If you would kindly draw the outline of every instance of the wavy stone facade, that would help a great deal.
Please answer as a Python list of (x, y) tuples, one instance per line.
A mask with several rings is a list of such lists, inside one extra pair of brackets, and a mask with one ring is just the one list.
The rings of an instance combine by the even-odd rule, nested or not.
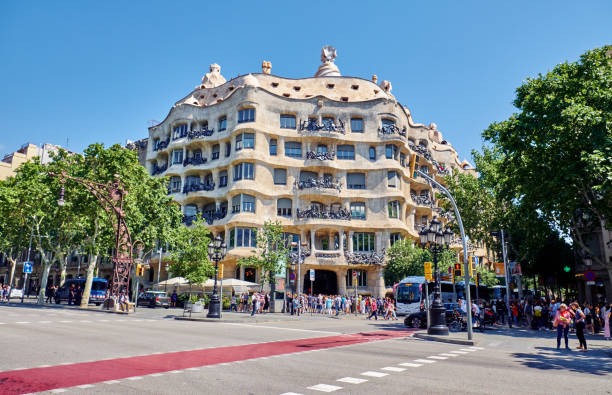
[[(375, 75), (371, 81), (355, 77), (321, 76), (315, 78), (289, 79), (270, 75), (270, 62), (263, 62), (263, 73), (241, 76), (226, 82), (216, 64), (191, 94), (175, 104), (164, 121), (149, 129), (147, 168), (151, 173), (170, 177), (170, 194), (182, 205), (186, 224), (199, 212), (206, 218), (213, 234), (222, 234), (229, 248), (224, 263), (224, 277), (258, 281), (261, 274), (252, 269), (236, 267), (237, 258), (251, 254), (254, 248), (254, 230), (268, 220), (279, 220), (287, 233), (307, 244), (303, 252), (302, 274), (304, 291), (309, 292), (311, 285), (307, 269), (315, 269), (314, 293), (353, 293), (352, 271), (359, 272), (357, 293), (384, 296), (385, 288), (382, 276), (386, 249), (398, 238), (418, 239), (419, 226), (431, 220), (437, 209), (432, 190), (422, 178), (410, 179), (409, 160), (416, 153), (419, 167), (439, 177), (452, 169), (469, 169), (469, 164), (459, 161), (456, 151), (444, 140), (434, 124), (427, 126), (413, 122), (409, 110), (400, 104), (391, 93), (391, 84), (386, 80), (377, 85)], [(333, 59), (324, 59), (320, 69), (333, 68)]]

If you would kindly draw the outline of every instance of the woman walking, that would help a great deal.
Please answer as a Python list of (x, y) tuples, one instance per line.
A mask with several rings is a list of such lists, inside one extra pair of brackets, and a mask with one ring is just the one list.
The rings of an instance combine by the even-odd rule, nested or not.
[(583, 350), (584, 352), (588, 351), (587, 349), (587, 345), (585, 337), (584, 332), (586, 326), (585, 322), (586, 320), (586, 316), (582, 310), (577, 302), (573, 302), (571, 306), (575, 316), (575, 321), (576, 335), (579, 341), (579, 346), (576, 348)]
[(604, 336), (606, 340), (610, 340), (611, 336), (612, 316), (612, 304), (610, 304), (604, 312)]
[(571, 315), (569, 312), (565, 303), (562, 303), (559, 307), (554, 320), (553, 324), (557, 329), (557, 349), (560, 349), (561, 340), (562, 334), (565, 341), (565, 348), (569, 350), (568, 339), (569, 326), (571, 321)]

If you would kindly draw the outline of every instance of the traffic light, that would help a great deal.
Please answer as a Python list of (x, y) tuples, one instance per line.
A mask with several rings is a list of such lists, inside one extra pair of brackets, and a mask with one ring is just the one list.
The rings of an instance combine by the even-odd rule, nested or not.
[(476, 275), (476, 286), (479, 286), (481, 279), (481, 273), (478, 272)]
[(468, 257), (469, 265), (469, 274), (470, 278), (473, 278), (474, 276), (475, 262), (474, 256), (470, 256)]
[(223, 273), (224, 265), (222, 264), (220, 264), (218, 270), (218, 278), (222, 279), (223, 277), (224, 271)]
[(460, 264), (462, 263), (455, 263), (454, 266), (454, 273), (453, 278), (457, 278), (463, 276), (463, 266)]
[(417, 156), (416, 154), (412, 154), (411, 156), (410, 163), (410, 177), (414, 179), (415, 178), (417, 177), (416, 172), (416, 168)]
[(137, 264), (136, 273), (137, 276), (142, 276), (144, 273), (144, 268), (142, 264)]
[(563, 270), (567, 273), (569, 273), (571, 269), (570, 267), (566, 265), (567, 266), (564, 266)]

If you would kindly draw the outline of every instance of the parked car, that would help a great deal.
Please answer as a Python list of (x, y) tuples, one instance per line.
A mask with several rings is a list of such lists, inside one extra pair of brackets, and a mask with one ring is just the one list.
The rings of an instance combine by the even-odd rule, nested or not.
[[(421, 311), (408, 315), (404, 320), (405, 326), (413, 328), (426, 328), (427, 324), (427, 315), (426, 311)], [(447, 324), (453, 320), (454, 309), (457, 309), (457, 303), (445, 303), (446, 313), (446, 322)]]
[(137, 306), (140, 307), (146, 306), (152, 308), (159, 307), (170, 308), (170, 298), (165, 291), (146, 291), (137, 298)]
[[(108, 285), (108, 280), (101, 278), (93, 278), (90, 293), (89, 303), (95, 304), (98, 306), (104, 302)], [(59, 304), (63, 301), (68, 301), (69, 297), (70, 289), (74, 284), (74, 288), (80, 287), (84, 289), (86, 281), (85, 277), (84, 278), (70, 279), (66, 280), (63, 286), (56, 291), (55, 298), (56, 303)]]

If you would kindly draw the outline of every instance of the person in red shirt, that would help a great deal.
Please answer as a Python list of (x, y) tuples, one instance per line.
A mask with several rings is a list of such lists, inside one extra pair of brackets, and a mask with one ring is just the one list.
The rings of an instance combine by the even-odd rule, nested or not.
[(557, 327), (557, 349), (560, 349), (561, 340), (562, 334), (565, 341), (565, 348), (569, 350), (568, 339), (568, 334), (569, 328), (572, 318), (570, 313), (567, 308), (566, 304), (562, 303), (559, 307), (554, 320), (553, 325)]

